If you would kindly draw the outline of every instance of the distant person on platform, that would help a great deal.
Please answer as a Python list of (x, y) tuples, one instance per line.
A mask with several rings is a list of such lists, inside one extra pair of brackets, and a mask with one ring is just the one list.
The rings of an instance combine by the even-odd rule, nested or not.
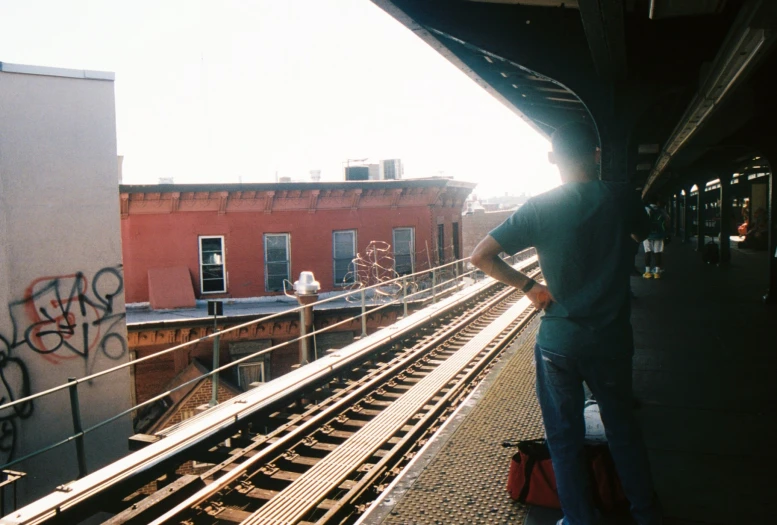
[(664, 246), (666, 238), (666, 227), (669, 222), (669, 215), (663, 207), (662, 201), (654, 195), (645, 209), (650, 222), (650, 230), (647, 238), (643, 242), (643, 247), (645, 254), (645, 272), (642, 276), (647, 279), (653, 278), (659, 280), (664, 269), (663, 264), (663, 258)]
[[(583, 381), (587, 384), (598, 402), (610, 448), (634, 517), (639, 525), (654, 525), (662, 522), (654, 493), (647, 453), (633, 410), (632, 379), (633, 336), (630, 321), (629, 275), (633, 267), (633, 235), (641, 242), (649, 232), (648, 218), (636, 192), (625, 183), (606, 182), (598, 179), (598, 138), (591, 126), (571, 122), (553, 133), (551, 159), (559, 168), (563, 185), (532, 198), (477, 245), (471, 259), (473, 264), (495, 279), (523, 291), (537, 309), (544, 311), (535, 346), (536, 387), (564, 516), (558, 525), (595, 525), (600, 521), (592, 499), (588, 469), (583, 451), (585, 430)], [(540, 284), (503, 262), (499, 253), (513, 254), (535, 246), (547, 285)]]
[(747, 248), (757, 250), (768, 249), (768, 222), (766, 210), (763, 208), (757, 208), (753, 215), (754, 220), (752, 225), (748, 225), (746, 230), (745, 237), (737, 246), (741, 248)]

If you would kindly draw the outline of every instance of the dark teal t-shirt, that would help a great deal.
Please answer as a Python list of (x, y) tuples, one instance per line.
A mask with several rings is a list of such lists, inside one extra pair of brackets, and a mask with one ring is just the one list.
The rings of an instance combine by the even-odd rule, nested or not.
[(629, 277), (633, 266), (636, 244), (629, 234), (636, 233), (644, 237), (649, 232), (649, 220), (637, 193), (629, 184), (599, 181), (566, 184), (532, 198), (490, 234), (509, 255), (531, 247), (536, 248), (544, 278), (554, 301), (545, 311), (536, 342), (549, 351), (570, 356), (612, 356), (633, 351), (633, 339), (630, 321)]

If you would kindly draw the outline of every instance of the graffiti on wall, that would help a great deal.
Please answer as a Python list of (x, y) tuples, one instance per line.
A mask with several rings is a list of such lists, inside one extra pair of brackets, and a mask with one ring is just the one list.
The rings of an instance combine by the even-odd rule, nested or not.
[[(116, 299), (123, 289), (122, 267), (104, 267), (89, 278), (83, 273), (37, 278), (25, 290), (23, 297), (8, 304), (9, 320), (4, 331), (0, 324), (0, 405), (31, 395), (31, 375), (24, 361), (18, 356), (25, 348), (52, 365), (79, 360), (84, 364), (84, 375), (91, 375), (99, 359), (120, 360), (127, 352), (127, 343), (121, 332), (116, 330), (121, 325), (126, 313), (117, 310)], [(18, 424), (33, 415), (33, 402), (28, 402), (0, 411), (0, 454), (8, 461), (14, 457)]]

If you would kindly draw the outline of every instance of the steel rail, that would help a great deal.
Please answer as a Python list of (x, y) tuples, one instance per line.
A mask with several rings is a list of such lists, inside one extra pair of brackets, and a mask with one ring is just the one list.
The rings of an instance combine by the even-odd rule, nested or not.
[[(186, 511), (195, 505), (200, 508), (217, 508), (221, 505), (216, 500), (206, 504), (208, 496), (202, 493), (207, 493), (223, 495), (225, 489), (228, 484), (235, 481), (247, 471), (249, 465), (243, 464), (240, 472), (233, 472), (226, 477), (212, 483), (207, 489), (203, 489), (200, 494), (193, 496), (185, 502), (181, 503), (178, 508), (171, 511), (164, 517), (158, 519), (155, 523), (160, 523), (172, 519), (175, 514)], [(482, 324), (482, 318), (490, 315), (491, 306), (486, 305), (471, 313), (468, 317), (475, 319), (474, 324)], [(460, 324), (466, 325), (465, 331), (472, 330), (479, 330), (468, 321)], [(508, 291), (500, 297), (499, 301), (506, 297), (515, 293), (513, 289)], [(252, 464), (265, 459), (256, 457), (250, 460)], [(300, 443), (288, 449), (290, 451), (294, 450)], [(453, 353), (454, 350), (447, 350), (446, 353)]]
[[(432, 426), (434, 421), (438, 421), (447, 408), (456, 405), (454, 398), (463, 398), (462, 392), (466, 392), (468, 388), (477, 383), (476, 379), (503, 349), (531, 319), (532, 308), (527, 308), (523, 312), (510, 327), (501, 333), (488, 350), (488, 346), (483, 353), (473, 365), (436, 403), (392, 449), (389, 453), (367, 472), (351, 490), (339, 499), (345, 504), (354, 503), (360, 495), (377, 481), (378, 477), (383, 475), (391, 461), (397, 461), (402, 459), (399, 455), (406, 449), (411, 448), (411, 440), (415, 440)], [(326, 523), (344, 511), (344, 505), (340, 505), (331, 509), (315, 522), (319, 523)]]
[[(168, 434), (165, 438), (119, 460), (93, 473), (64, 485), (62, 490), (56, 491), (0, 520), (0, 524), (37, 524), (72, 508), (104, 490), (134, 475), (149, 469), (171, 456), (219, 433), (261, 409), (308, 385), (313, 384), (363, 358), (377, 348), (403, 337), (426, 323), (455, 308), (457, 304), (467, 301), (495, 285), (495, 281), (487, 279), (450, 296), (433, 306), (417, 312), (398, 322), (390, 329), (381, 330), (362, 339), (348, 349), (343, 349), (241, 395), (177, 426), (176, 431)], [(524, 269), (536, 263), (535, 256), (518, 264), (519, 269)]]
[[(310, 332), (303, 336), (284, 342), (267, 349), (262, 350), (231, 362), (206, 374), (190, 380), (177, 387), (180, 388), (214, 374), (225, 370), (235, 365), (264, 354), (270, 353), (282, 347), (296, 343), (306, 337), (313, 336), (344, 324), (350, 323), (353, 318), (349, 318), (344, 320), (317, 330)], [(159, 432), (158, 434), (167, 434), (175, 430), (180, 425), (189, 422), (198, 417), (207, 417), (207, 413), (197, 415), (169, 428)], [(378, 305), (370, 309), (367, 313), (372, 313), (395, 304), (391, 302)], [(167, 393), (156, 396), (142, 404), (145, 405), (157, 400), (165, 397)], [(83, 432), (96, 429), (97, 424)], [(534, 263), (530, 263), (521, 267), (525, 268)], [(128, 413), (135, 409), (129, 409)]]
[[(181, 503), (153, 522), (154, 523), (163, 523), (176, 515), (209, 498), (243, 475), (245, 471), (254, 465), (263, 461), (267, 455), (287, 445), (290, 439), (310, 430), (319, 424), (323, 419), (344, 406), (346, 401), (350, 403), (355, 394), (332, 408), (327, 413), (294, 431), (294, 435), (289, 438), (274, 443), (241, 464), (239, 469), (235, 469), (230, 471)], [(437, 345), (448, 339), (455, 333), (483, 316), (498, 303), (502, 301), (515, 291), (511, 289), (506, 289), (483, 304), (478, 306), (461, 319), (449, 325), (434, 337), (425, 343), (423, 349)], [(419, 351), (399, 362), (384, 374), (369, 383), (369, 388), (359, 389), (359, 395), (374, 387), (398, 371), (403, 369), (412, 361), (417, 360)]]
[(458, 374), (499, 334), (509, 327), (513, 321), (532, 305), (525, 296), (453, 355), (388, 407), (340, 446), (311, 468), (263, 506), (248, 519), (242, 525), (260, 525), (270, 523), (295, 523), (299, 521), (325, 498), (330, 489), (341, 484), (353, 470), (370, 458), (385, 443), (385, 438), (397, 432), (448, 383)]
[[(304, 424), (298, 426), (280, 438), (275, 432), (268, 434), (263, 441), (253, 443), (234, 454), (230, 458), (215, 466), (209, 471), (202, 474), (202, 478), (209, 478), (246, 454), (266, 443), (268, 439), (279, 439), (249, 458), (249, 460), (241, 464), (240, 468), (244, 470), (276, 450), (288, 445), (288, 442), (317, 427), (320, 423), (351, 404), (354, 399), (358, 399), (384, 382), (398, 371), (417, 361), (432, 348), (472, 321), (465, 318), (448, 325), (432, 338), (419, 344), (413, 350), (397, 360), (394, 364), (383, 369), (378, 369), (374, 375), (368, 376), (363, 380), (354, 384), (352, 389), (334, 403), (323, 409), (317, 408), (311, 409), (308, 413), (301, 415), (299, 419), (306, 417)], [(472, 314), (473, 317), (482, 315), (512, 292), (507, 291), (500, 294), (477, 308)], [(209, 486), (208, 492), (212, 494), (218, 487), (222, 487), (233, 481), (242, 473), (233, 469), (226, 477), (213, 482)], [(203, 500), (211, 494), (201, 493), (196, 496)], [(286, 424), (291, 425), (296, 422)]]

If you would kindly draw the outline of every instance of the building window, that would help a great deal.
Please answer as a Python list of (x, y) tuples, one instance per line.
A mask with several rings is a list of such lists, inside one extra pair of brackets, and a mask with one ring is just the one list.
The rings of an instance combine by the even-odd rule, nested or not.
[(349, 284), (354, 282), (353, 260), (356, 254), (356, 230), (346, 230), (344, 231), (333, 231), (333, 256), (334, 278), (334, 285), (339, 286)]
[(201, 293), (222, 293), (226, 292), (226, 286), (224, 248), (224, 236), (203, 236), (199, 238), (200, 264), (200, 271)]
[(271, 292), (283, 291), (283, 280), (290, 280), (290, 261), (289, 234), (264, 234), (265, 254), (265, 263), (266, 291)]
[(438, 257), (439, 265), (442, 266), (445, 262), (445, 255), (444, 232), (444, 224), (438, 224), (437, 239), (437, 245)]
[(452, 225), (452, 232), (453, 254), (454, 260), (459, 260), (461, 257), (460, 251), (459, 236), (459, 223), (455, 221)]
[(399, 276), (413, 273), (414, 269), (414, 228), (397, 228), (393, 230), (394, 257), (395, 261), (395, 270)]
[(250, 362), (238, 364), (238, 385), (241, 389), (246, 390), (254, 383), (262, 383), (266, 382), (264, 368), (265, 364), (262, 360), (261, 362)]
[[(266, 382), (269, 378), (269, 353), (264, 353), (250, 358), (234, 367), (236, 383), (241, 389), (246, 390), (250, 387), (252, 383), (261, 383)], [(233, 362), (238, 360), (271, 348), (272, 344), (270, 339), (261, 340), (234, 342), (230, 343), (229, 348), (230, 357)]]

